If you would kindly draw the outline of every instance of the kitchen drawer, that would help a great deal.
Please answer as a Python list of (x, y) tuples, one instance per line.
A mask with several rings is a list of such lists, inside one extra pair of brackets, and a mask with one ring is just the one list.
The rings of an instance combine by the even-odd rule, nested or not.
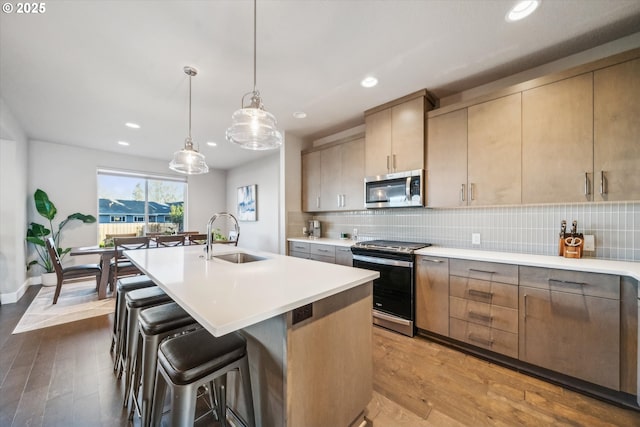
[(518, 334), (518, 313), (517, 309), (503, 307), (495, 305), (454, 297), (450, 297), (450, 317), (508, 332)]
[(327, 257), (327, 256), (335, 258), (335, 246), (331, 245), (317, 244), (311, 243), (309, 245), (310, 253), (313, 255), (318, 255)]
[(348, 266), (352, 266), (353, 264), (351, 248), (347, 247), (335, 246), (335, 260), (336, 264)]
[(290, 241), (289, 244), (289, 252), (302, 252), (309, 253), (310, 251), (310, 244), (305, 242)]
[(289, 254), (289, 256), (307, 259), (310, 259), (310, 254), (307, 252), (290, 251)]
[(335, 263), (335, 256), (331, 256), (321, 255), (312, 253), (309, 255), (309, 259), (319, 261), (330, 263)]
[(505, 283), (514, 285), (518, 285), (518, 266), (514, 265), (479, 261), (462, 260), (458, 259), (451, 259), (450, 264), (450, 274), (456, 276), (471, 278), (495, 282)]
[(450, 337), (466, 343), (502, 354), (514, 358), (518, 358), (518, 334), (511, 333), (461, 320), (452, 317), (450, 320)]
[(518, 287), (512, 285), (456, 276), (450, 276), (450, 295), (461, 298), (517, 309), (518, 307)]
[(614, 299), (620, 299), (620, 276), (607, 274), (583, 272), (555, 269), (536, 267), (520, 266), (520, 285), (556, 291), (571, 293)]

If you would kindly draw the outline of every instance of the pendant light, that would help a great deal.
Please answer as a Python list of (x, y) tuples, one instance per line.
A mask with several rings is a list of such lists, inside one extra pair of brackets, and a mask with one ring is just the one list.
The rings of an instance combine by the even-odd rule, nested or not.
[[(258, 90), (256, 84), (256, 0), (254, 0), (254, 52), (253, 81), (254, 79), (253, 91), (246, 94), (242, 97), (241, 108), (233, 113), (232, 118), (232, 125), (226, 130), (226, 139), (231, 142), (236, 144), (243, 148), (253, 150), (265, 150), (274, 149), (280, 147), (283, 141), (282, 134), (278, 131), (276, 118), (270, 113), (265, 110)], [(249, 104), (245, 106), (245, 98), (249, 95), (251, 95)]]
[(194, 68), (189, 66), (185, 66), (184, 71), (189, 77), (189, 130), (188, 137), (185, 139), (184, 148), (174, 153), (173, 158), (169, 165), (170, 170), (189, 175), (205, 174), (209, 172), (209, 169), (205, 161), (204, 155), (198, 152), (194, 147), (191, 135), (191, 80), (193, 76), (197, 75), (197, 70)]

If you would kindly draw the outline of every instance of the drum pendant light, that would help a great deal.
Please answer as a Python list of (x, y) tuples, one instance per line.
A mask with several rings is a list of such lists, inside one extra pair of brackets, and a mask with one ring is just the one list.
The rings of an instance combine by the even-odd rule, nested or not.
[[(231, 142), (238, 145), (243, 148), (253, 150), (266, 150), (278, 148), (282, 145), (283, 140), (282, 135), (277, 128), (277, 121), (273, 114), (266, 111), (262, 102), (256, 83), (256, 0), (254, 0), (254, 20), (253, 24), (254, 34), (254, 42), (253, 91), (246, 94), (242, 97), (241, 108), (233, 113), (232, 118), (232, 125), (226, 130), (226, 139)], [(249, 95), (251, 95), (249, 104), (245, 106), (245, 98)]]
[(197, 75), (197, 70), (194, 68), (189, 66), (185, 66), (184, 71), (189, 77), (189, 130), (188, 137), (185, 139), (184, 148), (174, 153), (173, 158), (169, 165), (170, 170), (189, 175), (205, 174), (209, 172), (209, 169), (205, 161), (205, 156), (197, 151), (194, 147), (191, 135), (191, 80), (193, 76)]

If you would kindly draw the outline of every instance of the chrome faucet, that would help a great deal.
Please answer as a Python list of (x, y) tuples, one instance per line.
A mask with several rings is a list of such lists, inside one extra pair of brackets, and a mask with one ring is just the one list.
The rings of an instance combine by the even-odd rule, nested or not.
[(236, 246), (240, 234), (240, 230), (238, 222), (235, 216), (229, 213), (225, 212), (221, 212), (213, 215), (210, 219), (207, 224), (207, 241), (205, 250), (206, 252), (206, 259), (210, 260), (212, 256), (211, 249), (213, 243), (212, 234), (212, 226), (216, 219), (220, 217), (227, 217), (231, 218), (234, 223), (234, 227), (236, 235)]

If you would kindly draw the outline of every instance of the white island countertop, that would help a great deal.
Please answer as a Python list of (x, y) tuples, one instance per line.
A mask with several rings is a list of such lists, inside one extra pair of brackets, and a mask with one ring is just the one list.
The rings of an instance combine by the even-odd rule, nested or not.
[(225, 245), (213, 245), (213, 256), (241, 252), (266, 258), (260, 261), (238, 264), (214, 258), (207, 261), (204, 257), (204, 246), (191, 246), (125, 251), (126, 256), (213, 335), (220, 336), (252, 325), (302, 306), (339, 293), (376, 279), (380, 273), (373, 271), (233, 247)]

